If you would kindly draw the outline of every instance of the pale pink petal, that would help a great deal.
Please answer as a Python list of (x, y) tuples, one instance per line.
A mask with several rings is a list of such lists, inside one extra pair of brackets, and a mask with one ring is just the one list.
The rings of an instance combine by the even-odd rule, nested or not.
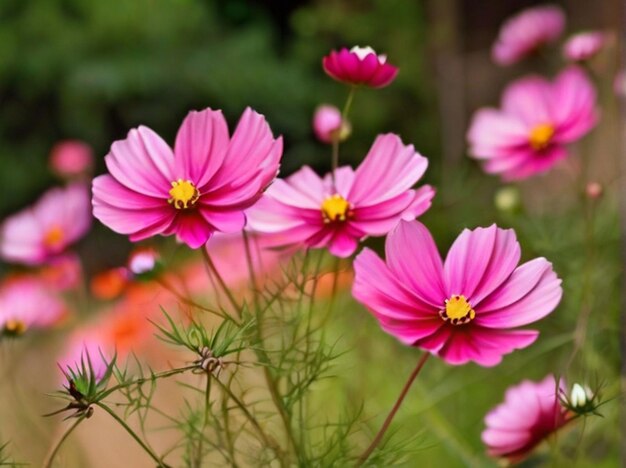
[(529, 132), (528, 127), (521, 119), (494, 109), (485, 108), (477, 111), (472, 118), (471, 124), (467, 134), (467, 139), (470, 146), (470, 152), (473, 157), (477, 159), (485, 159), (502, 155), (507, 153), (513, 148), (526, 145), (529, 139)]
[(528, 76), (517, 80), (512, 83), (505, 89), (502, 99), (502, 108), (505, 113), (518, 118), (530, 127), (536, 125), (550, 123), (554, 120), (551, 113), (551, 83), (542, 77), (538, 76)]
[(210, 224), (215, 230), (225, 233), (233, 233), (241, 231), (246, 226), (246, 217), (243, 211), (227, 211), (223, 212), (215, 211), (210, 211), (200, 207), (198, 210), (206, 222)]
[(428, 166), (428, 160), (417, 153), (412, 145), (405, 146), (397, 135), (391, 134), (378, 136), (367, 155), (356, 171), (351, 191), (347, 198), (357, 206), (370, 206), (394, 197), (409, 189), (421, 178)]
[(411, 221), (425, 213), (432, 205), (432, 201), (437, 191), (429, 185), (425, 185), (414, 191), (413, 196), (413, 200), (409, 206), (409, 207), (404, 210), (402, 217), (405, 221)]
[(591, 130), (596, 124), (598, 120), (598, 113), (596, 109), (596, 91), (590, 80), (582, 69), (572, 66), (559, 74), (554, 83), (553, 114), (556, 127), (555, 140), (563, 143), (567, 143), (577, 140)]

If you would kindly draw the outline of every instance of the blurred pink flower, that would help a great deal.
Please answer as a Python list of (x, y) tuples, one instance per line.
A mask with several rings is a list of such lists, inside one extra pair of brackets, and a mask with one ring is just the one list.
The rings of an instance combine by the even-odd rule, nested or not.
[(416, 152), (412, 145), (405, 146), (397, 135), (387, 134), (378, 136), (368, 154), (356, 171), (347, 166), (336, 169), (334, 184), (330, 173), (322, 179), (306, 166), (284, 180), (277, 179), (263, 198), (247, 213), (251, 229), (261, 233), (270, 234), (274, 245), (319, 248), (328, 247), (331, 253), (339, 257), (347, 257), (356, 250), (359, 240), (367, 236), (383, 236), (392, 229), (400, 219), (414, 219), (429, 208), (435, 192), (433, 188), (427, 185), (416, 190), (410, 189), (423, 175), (428, 165), (428, 160)]
[(545, 5), (527, 9), (506, 20), (500, 29), (498, 37), (492, 48), (492, 57), (495, 62), (504, 66), (516, 63), (546, 44), (554, 41), (560, 37), (565, 27), (565, 15), (560, 7), (553, 5)]
[(395, 66), (388, 64), (386, 55), (379, 55), (370, 47), (362, 47), (356, 46), (351, 49), (343, 48), (339, 51), (332, 50), (329, 55), (323, 57), (323, 67), (326, 73), (334, 79), (338, 81), (353, 85), (365, 85), (374, 88), (381, 88), (390, 84), (396, 78), (399, 69)]
[(79, 257), (74, 253), (65, 253), (51, 259), (40, 271), (40, 276), (47, 285), (52, 289), (56, 291), (64, 291), (77, 288), (81, 284), (83, 274), (82, 267)]
[(573, 66), (562, 71), (552, 83), (539, 76), (524, 77), (510, 84), (503, 93), (501, 109), (486, 108), (478, 110), (473, 117), (468, 133), (469, 151), (473, 157), (484, 162), (484, 170), (491, 174), (500, 174), (505, 181), (518, 180), (547, 171), (568, 155), (565, 145), (577, 141), (590, 131), (597, 124), (596, 93), (591, 82), (580, 68)]
[(83, 175), (87, 175), (93, 170), (93, 153), (91, 147), (87, 144), (79, 140), (64, 140), (56, 144), (51, 151), (49, 163), (53, 172), (62, 177), (67, 178), (74, 178)]
[(30, 265), (36, 265), (44, 263), (64, 251), (67, 247), (81, 238), (90, 228), (92, 221), (90, 210), (89, 195), (87, 187), (82, 184), (76, 183), (64, 188), (54, 188), (45, 193), (33, 206), (7, 218), (0, 228), (0, 256), (5, 260)]
[(129, 235), (132, 242), (158, 235), (176, 235), (178, 240), (195, 249), (201, 247), (215, 231), (234, 232), (242, 229), (246, 222), (244, 210), (254, 204), (277, 174), (282, 150), (282, 138), (275, 139), (264, 117), (248, 108), (244, 113), (232, 137), (229, 137), (227, 125), (221, 111), (206, 110), (190, 112), (179, 129), (173, 151), (154, 131), (144, 126), (131, 130), (125, 140), (114, 142), (105, 161), (110, 174), (100, 176), (93, 180), (93, 196), (94, 214), (101, 222), (116, 232)]
[(51, 327), (61, 320), (68, 313), (65, 303), (47, 287), (45, 283), (35, 276), (18, 276), (5, 279), (0, 286), (0, 331), (5, 334), (14, 335), (20, 335), (31, 329), (39, 329)]
[(566, 424), (569, 420), (567, 411), (560, 403), (559, 394), (565, 391), (565, 385), (563, 380), (559, 380), (558, 385), (554, 376), (550, 375), (538, 383), (526, 380), (515, 386), (511, 387), (506, 391), (504, 402), (497, 406), (488, 413), (485, 418), (486, 429), (482, 432), (482, 439), (486, 446), (490, 456), (508, 459), (509, 462), (518, 462), (525, 458), (535, 447), (550, 435)]
[(537, 339), (539, 332), (534, 330), (516, 329), (545, 317), (555, 309), (562, 296), (561, 282), (546, 259), (538, 258), (518, 266), (520, 250), (514, 231), (501, 229), (496, 226), (463, 231), (453, 244), (443, 264), (429, 230), (418, 221), (402, 222), (386, 237), (386, 263), (367, 247), (357, 257), (354, 263), (355, 273), (353, 296), (369, 309), (384, 330), (405, 344), (424, 349), (440, 357), (449, 364), (458, 365), (472, 361), (483, 366), (493, 366), (500, 363), (503, 355), (528, 346)]
[(132, 251), (127, 261), (128, 270), (134, 275), (143, 275), (152, 272), (157, 267), (160, 257), (157, 251), (150, 247), (141, 247)]
[(347, 137), (350, 131), (350, 125), (348, 121), (343, 122), (341, 112), (335, 106), (329, 105), (320, 105), (315, 111), (313, 121), (313, 129), (316, 136), (319, 140), (325, 143), (332, 143), (334, 139), (343, 140)]
[(605, 33), (598, 31), (592, 31), (588, 32), (584, 32), (573, 35), (566, 41), (563, 47), (563, 56), (568, 60), (578, 62), (588, 60), (597, 54), (605, 46), (607, 38)]

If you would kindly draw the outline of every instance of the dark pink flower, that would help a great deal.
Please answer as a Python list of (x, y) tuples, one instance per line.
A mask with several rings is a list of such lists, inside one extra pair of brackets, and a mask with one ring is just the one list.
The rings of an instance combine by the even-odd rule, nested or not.
[(607, 38), (605, 33), (598, 31), (591, 31), (589, 32), (584, 32), (573, 35), (566, 41), (563, 47), (563, 56), (568, 60), (576, 62), (580, 62), (588, 60), (600, 52), (607, 42)]
[(62, 177), (67, 178), (74, 178), (83, 175), (89, 174), (93, 168), (93, 153), (91, 147), (86, 143), (79, 140), (65, 140), (56, 144), (51, 151), (49, 164), (53, 172)]
[(282, 138), (275, 139), (264, 117), (248, 108), (244, 113), (233, 135), (229, 136), (227, 125), (221, 111), (208, 110), (190, 112), (180, 127), (173, 150), (154, 132), (146, 127), (131, 130), (125, 140), (114, 142), (105, 161), (110, 174), (99, 176), (93, 182), (93, 196), (94, 216), (114, 231), (129, 236), (131, 241), (137, 241), (157, 235), (176, 235), (177, 239), (192, 248), (199, 248), (216, 232), (238, 232), (246, 225), (244, 210), (253, 205), (276, 176), (282, 151)]
[(561, 282), (546, 259), (537, 258), (519, 266), (520, 250), (514, 231), (501, 229), (496, 226), (463, 231), (453, 244), (443, 263), (433, 239), (427, 228), (417, 221), (402, 221), (387, 237), (385, 247), (386, 261), (381, 260), (372, 250), (365, 248), (354, 261), (355, 277), (353, 296), (370, 310), (385, 331), (407, 345), (422, 348), (440, 357), (449, 364), (458, 365), (472, 361), (483, 366), (493, 366), (500, 363), (503, 355), (528, 346), (537, 339), (539, 331), (517, 328), (536, 321), (551, 313), (559, 303), (562, 293)]
[(45, 193), (34, 205), (6, 219), (0, 228), (0, 256), (7, 261), (33, 265), (43, 264), (62, 252), (70, 245), (82, 238), (91, 226), (92, 218), (90, 211), (89, 194), (87, 187), (82, 184), (75, 183), (65, 188), (54, 188)]
[(545, 5), (527, 9), (521, 12), (505, 21), (500, 30), (499, 35), (492, 49), (492, 57), (495, 62), (501, 65), (510, 65), (518, 62), (544, 45), (552, 42), (560, 37), (565, 27), (565, 16), (561, 8), (553, 5)]
[(334, 79), (338, 81), (353, 85), (365, 85), (374, 88), (381, 88), (390, 84), (395, 78), (398, 72), (398, 68), (392, 65), (387, 63), (386, 55), (379, 55), (370, 47), (360, 47), (356, 46), (351, 49), (343, 48), (338, 51), (332, 50), (330, 54), (324, 57), (322, 62), (325, 72)]
[(594, 87), (586, 75), (580, 68), (573, 66), (562, 71), (552, 83), (539, 76), (525, 77), (510, 84), (504, 92), (500, 109), (487, 108), (478, 110), (473, 117), (467, 136), (471, 156), (483, 162), (484, 171), (491, 174), (500, 174), (505, 181), (523, 179), (548, 170), (568, 155), (566, 145), (577, 141), (589, 132), (597, 123), (596, 94)]
[(486, 446), (490, 456), (501, 458), (505, 458), (510, 462), (518, 462), (522, 460), (540, 443), (568, 422), (568, 411), (561, 405), (560, 394), (566, 391), (563, 380), (556, 381), (554, 376), (550, 375), (540, 382), (534, 382), (526, 380), (515, 386), (511, 387), (506, 391), (504, 402), (497, 406), (488, 413), (485, 418), (486, 429), (482, 432), (482, 439)]
[(416, 152), (412, 145), (405, 146), (397, 135), (387, 134), (378, 136), (369, 152), (355, 172), (351, 167), (341, 167), (336, 170), (334, 183), (330, 173), (321, 179), (313, 170), (306, 166), (285, 180), (276, 180), (263, 197), (248, 213), (250, 227), (258, 232), (272, 235), (272, 241), (275, 245), (320, 248), (326, 247), (336, 256), (347, 257), (356, 250), (359, 240), (367, 236), (381, 236), (386, 234), (402, 219), (414, 219), (429, 209), (435, 190), (427, 185), (415, 190), (411, 189), (424, 173), (428, 165), (428, 160)]

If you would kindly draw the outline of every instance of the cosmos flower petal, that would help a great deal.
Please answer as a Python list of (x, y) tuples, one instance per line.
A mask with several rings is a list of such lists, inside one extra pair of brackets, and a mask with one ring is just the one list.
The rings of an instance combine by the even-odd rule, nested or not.
[[(377, 137), (367, 155), (356, 171), (352, 188), (348, 197), (354, 205), (370, 206), (392, 198), (409, 189), (421, 178), (428, 166), (428, 160), (417, 153), (412, 145), (405, 146), (397, 135), (391, 134), (385, 134)], [(382, 172), (381, 168), (386, 168)]]
[(554, 82), (554, 99), (555, 103), (553, 113), (555, 123), (558, 127), (558, 141), (565, 143), (577, 140), (591, 130), (597, 123), (599, 117), (596, 108), (596, 91), (590, 80), (581, 68), (572, 66), (560, 73)]
[(390, 269), (402, 283), (411, 289), (420, 300), (434, 308), (441, 308), (446, 297), (443, 279), (443, 268), (440, 255), (430, 233), (423, 224), (416, 221), (412, 222), (401, 221), (393, 231), (388, 235), (385, 247), (386, 258)]
[(105, 157), (105, 163), (110, 174), (120, 183), (129, 189), (142, 194), (157, 198), (167, 199), (171, 181), (175, 179), (173, 173), (174, 156), (169, 146), (152, 130), (143, 126), (130, 130), (126, 139), (117, 141), (112, 144), (110, 152)]
[(180, 178), (192, 181), (198, 187), (202, 188), (207, 184), (222, 164), (229, 141), (229, 135), (227, 125), (221, 111), (208, 108), (201, 111), (191, 111), (184, 120), (177, 134), (174, 150), (175, 156), (174, 179)]
[(526, 263), (517, 268), (506, 282), (496, 291), (485, 299), (477, 308), (479, 310), (476, 320), (481, 326), (492, 328), (509, 328), (526, 325), (544, 317), (553, 311), (561, 300), (562, 294), (561, 281), (553, 270), (551, 264), (543, 258), (537, 258)]

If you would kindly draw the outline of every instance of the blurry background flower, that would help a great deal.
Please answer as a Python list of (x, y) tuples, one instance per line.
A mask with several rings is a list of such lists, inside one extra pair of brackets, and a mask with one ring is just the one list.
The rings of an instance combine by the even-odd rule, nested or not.
[(607, 41), (607, 37), (605, 33), (598, 31), (591, 31), (576, 34), (567, 39), (563, 47), (563, 54), (565, 58), (571, 61), (578, 62), (589, 60), (602, 50)]
[(493, 46), (492, 55), (495, 62), (501, 65), (511, 65), (533, 53), (546, 44), (553, 42), (561, 36), (565, 27), (565, 14), (560, 7), (553, 5), (544, 5), (527, 9), (508, 19), (502, 26), (497, 39)]
[(63, 178), (71, 179), (83, 176), (84, 177), (89, 176), (94, 166), (94, 158), (92, 149), (87, 143), (77, 140), (65, 140), (55, 144), (51, 151), (49, 164), (54, 173)]
[(316, 136), (322, 143), (330, 143), (335, 139), (343, 141), (348, 137), (351, 132), (351, 127), (349, 121), (343, 119), (340, 111), (337, 107), (330, 105), (320, 105), (315, 111), (313, 118), (313, 129)]

